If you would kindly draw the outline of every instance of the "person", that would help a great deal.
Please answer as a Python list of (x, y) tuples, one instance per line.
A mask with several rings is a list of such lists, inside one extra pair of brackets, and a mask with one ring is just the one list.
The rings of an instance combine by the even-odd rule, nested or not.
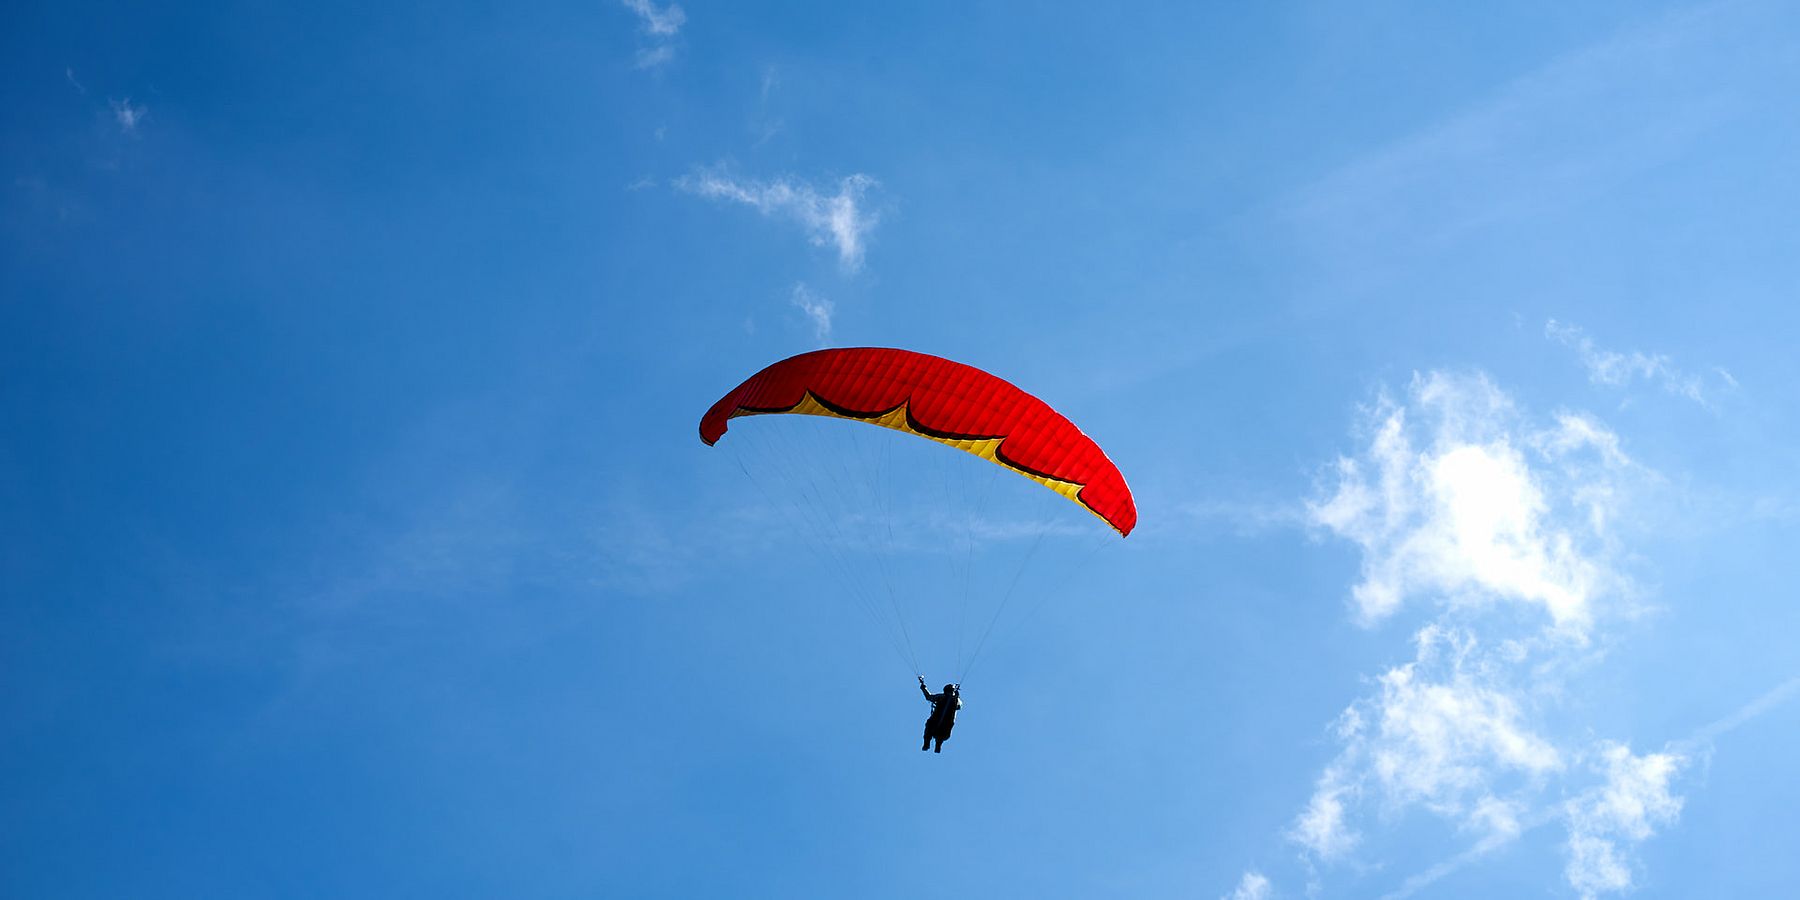
[(946, 684), (940, 694), (930, 694), (922, 674), (919, 678), (919, 686), (926, 699), (933, 705), (924, 729), (924, 740), (921, 751), (931, 748), (935, 739), (936, 745), (933, 752), (941, 753), (943, 742), (949, 738), (954, 725), (956, 713), (962, 706), (959, 688), (954, 684)]

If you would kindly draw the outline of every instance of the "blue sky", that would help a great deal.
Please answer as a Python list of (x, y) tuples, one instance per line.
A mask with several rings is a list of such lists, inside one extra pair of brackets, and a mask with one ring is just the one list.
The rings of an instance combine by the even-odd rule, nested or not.
[[(1171, 896), (1271, 897), (1778, 896), (1800, 881), (1792, 811), (1800, 802), (1800, 612), (1791, 600), (1800, 523), (1800, 334), (1799, 15), (1785, 3), (1256, 4), (721, 4), (606, 1), (515, 9), (447, 4), (27, 4), (1, 37), (0, 330), (0, 840), (4, 894), (24, 897)], [(818, 346), (903, 346), (978, 364), (1053, 402), (1103, 444), (1134, 486), (1140, 531), (1085, 557), (1087, 519), (1042, 513), (1004, 481), (999, 512), (915, 497), (908, 522), (928, 544), (962, 523), (965, 555), (1001, 582), (1028, 555), (1025, 603), (996, 632), (945, 753), (920, 755), (914, 676), (738, 466), (756, 461), (744, 422), (716, 449), (693, 433), (704, 407), (760, 365)], [(926, 661), (947, 659), (946, 608), (910, 595)], [(916, 546), (899, 553), (910, 578), (946, 578)], [(1049, 522), (1051, 552), (1033, 556), (1016, 525)]]

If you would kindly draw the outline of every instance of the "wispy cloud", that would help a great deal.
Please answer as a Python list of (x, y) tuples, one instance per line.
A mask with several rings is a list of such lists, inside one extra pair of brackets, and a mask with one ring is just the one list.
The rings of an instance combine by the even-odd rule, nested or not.
[(1526, 721), (1528, 700), (1506, 663), (1519, 648), (1486, 648), (1471, 631), (1432, 624), (1415, 634), (1417, 659), (1389, 670), (1377, 678), (1378, 692), (1350, 706), (1340, 718), (1336, 731), (1345, 748), (1321, 777), (1311, 800), (1289, 835), (1321, 860), (1340, 859), (1358, 843), (1348, 807), (1367, 796), (1388, 807), (1420, 806), (1485, 837), (1509, 838), (1517, 833), (1531, 788), (1565, 765), (1562, 754)]
[(87, 95), (87, 90), (83, 84), (78, 80), (73, 71), (72, 67), (65, 67), (65, 77), (67, 81), (80, 95)]
[(1335, 763), (1326, 768), (1316, 782), (1314, 791), (1305, 810), (1299, 815), (1289, 833), (1290, 838), (1323, 860), (1339, 860), (1355, 847), (1359, 838), (1347, 820), (1347, 804), (1354, 801), (1359, 791), (1345, 764)]
[(1268, 900), (1271, 895), (1271, 884), (1269, 879), (1259, 872), (1249, 871), (1244, 873), (1237, 887), (1232, 893), (1221, 898), (1221, 900)]
[(123, 133), (129, 135), (135, 135), (141, 124), (149, 115), (148, 109), (140, 104), (135, 104), (128, 98), (110, 101), (111, 109), (116, 123)]
[(441, 594), (462, 590), (491, 591), (510, 582), (520, 570), (540, 566), (538, 537), (520, 520), (517, 486), (506, 477), (481, 478), (444, 485), (440, 494), (422, 499), (418, 509), (397, 525), (348, 522), (339, 526), (357, 545), (370, 551), (357, 555), (317, 589), (308, 590), (297, 603), (313, 613), (339, 614), (391, 602), (394, 596), (423, 593)]
[(755, 112), (752, 117), (751, 129), (755, 137), (753, 147), (759, 147), (775, 137), (783, 128), (783, 119), (770, 113), (771, 99), (781, 82), (780, 72), (772, 65), (763, 69)]
[[(1619, 851), (1616, 837), (1607, 837), (1598, 826), (1623, 820), (1629, 824), (1642, 826), (1647, 839), (1650, 826), (1670, 824), (1681, 803), (1667, 790), (1671, 776), (1684, 767), (1692, 756), (1705, 750), (1712, 741), (1800, 696), (1800, 676), (1778, 685), (1719, 720), (1702, 727), (1681, 740), (1669, 742), (1663, 753), (1634, 757), (1621, 745), (1605, 741), (1600, 745), (1601, 771), (1609, 780), (1581, 794), (1562, 808), (1545, 807), (1520, 820), (1519, 835), (1563, 819), (1573, 837), (1581, 827), (1590, 840), (1581, 852), (1579, 869), (1574, 846), (1564, 846), (1570, 852), (1569, 869), (1564, 872), (1574, 887), (1576, 876), (1600, 881), (1607, 872), (1622, 873), (1629, 879), (1628, 857)], [(1506, 841), (1485, 840), (1406, 879), (1399, 888), (1383, 896), (1387, 900), (1403, 900), (1445, 877), (1486, 857)], [(1591, 841), (1606, 841), (1610, 846), (1603, 849)], [(1609, 808), (1623, 811), (1616, 815), (1604, 811)], [(1616, 767), (1620, 777), (1612, 777)]]
[(662, 37), (671, 37), (677, 34), (686, 20), (686, 15), (680, 6), (672, 3), (660, 8), (651, 0), (622, 0), (623, 5), (638, 15), (643, 28), (650, 34)]
[[(1600, 348), (1580, 327), (1550, 319), (1545, 324), (1545, 336), (1574, 350), (1588, 373), (1590, 382), (1599, 385), (1625, 388), (1639, 379), (1656, 384), (1669, 393), (1686, 398), (1708, 406), (1707, 379), (1677, 369), (1668, 356), (1634, 351), (1623, 353)], [(1737, 387), (1737, 381), (1724, 369), (1715, 367), (1712, 387), (1727, 390)]]
[(1630, 856), (1620, 846), (1645, 841), (1658, 826), (1674, 822), (1680, 812), (1682, 801), (1669, 793), (1669, 781), (1683, 763), (1683, 758), (1665, 752), (1634, 756), (1624, 744), (1606, 743), (1600, 751), (1604, 782), (1568, 802), (1565, 807), (1569, 834), (1565, 847), (1568, 857), (1565, 874), (1569, 883), (1585, 898), (1628, 890), (1632, 884)]
[(635, 57), (635, 66), (640, 69), (654, 69), (674, 60), (674, 47), (667, 45), (659, 45), (654, 47), (640, 48)]
[(829, 299), (815, 293), (802, 283), (795, 285), (791, 298), (792, 305), (801, 310), (812, 326), (815, 338), (822, 344), (829, 340), (832, 328), (833, 304)]
[(1208, 497), (1204, 499), (1175, 505), (1175, 511), (1186, 517), (1167, 526), (1141, 525), (1137, 534), (1148, 536), (1162, 532), (1190, 534), (1196, 530), (1213, 533), (1228, 532), (1239, 537), (1251, 537), (1274, 532), (1302, 528), (1310, 523), (1308, 509), (1300, 502), (1242, 498)]
[(1559, 628), (1578, 638), (1585, 633), (1594, 597), (1618, 577), (1595, 552), (1604, 548), (1606, 519), (1617, 494), (1610, 475), (1628, 465), (1612, 435), (1589, 418), (1565, 414), (1546, 427), (1525, 423), (1509, 398), (1484, 377), (1434, 373), (1414, 378), (1405, 405), (1383, 398), (1370, 412), (1374, 432), (1364, 453), (1337, 460), (1331, 494), (1309, 506), (1313, 522), (1360, 545), (1364, 552), (1361, 580), (1351, 591), (1360, 619), (1371, 625), (1393, 614), (1411, 596), (1455, 606), (1507, 600), (1541, 607)]
[(1470, 632), (1432, 625), (1417, 633), (1418, 659), (1390, 670), (1379, 677), (1380, 693), (1371, 706), (1377, 713), (1367, 725), (1367, 746), (1371, 767), (1385, 794), (1403, 803), (1420, 803), (1446, 814), (1463, 815), (1491, 830), (1516, 831), (1508, 803), (1490, 794), (1495, 772), (1517, 772), (1536, 777), (1562, 768), (1563, 762), (1557, 750), (1525, 723), (1520, 700), (1502, 686), (1503, 680), (1490, 671), (1491, 662)]
[(1489, 96), (1355, 159), (1301, 192), (1287, 206), (1288, 218), (1341, 287), (1346, 274), (1376, 278), (1391, 266), (1414, 265), (1420, 252), (1447, 246), (1485, 227), (1544, 215), (1614, 191), (1690, 151), (1711, 132), (1770, 100), (1756, 95), (1791, 80), (1792, 55), (1757, 22), (1760, 4), (1708, 3), (1654, 19), (1522, 74)]
[(1771, 689), (1732, 713), (1701, 728), (1685, 739), (1670, 746), (1673, 751), (1685, 755), (1698, 752), (1719, 737), (1800, 696), (1800, 676), (1796, 676)]
[[(1363, 551), (1362, 575), (1351, 591), (1357, 618), (1372, 627), (1407, 605), (1423, 605), (1432, 617), (1413, 634), (1413, 658), (1373, 678), (1374, 690), (1345, 709), (1333, 728), (1341, 749), (1319, 776), (1312, 796), (1287, 835), (1320, 863), (1344, 860), (1360, 846), (1367, 810), (1422, 809), (1477, 837), (1471, 850), (1411, 879), (1394, 895), (1404, 896), (1550, 820), (1565, 819), (1571, 827), (1571, 883), (1582, 889), (1613, 883), (1643, 829), (1613, 813), (1635, 796), (1656, 801), (1652, 823), (1672, 821), (1678, 806), (1662, 776), (1659, 796), (1647, 792), (1664, 761), (1620, 754), (1619, 744), (1561, 737), (1547, 725), (1570, 671), (1590, 658), (1589, 642), (1595, 630), (1629, 608), (1630, 587), (1614, 531), (1631, 494), (1656, 480), (1626, 455), (1617, 436), (1596, 418), (1571, 412), (1531, 417), (1484, 375), (1417, 374), (1400, 400), (1385, 396), (1365, 411), (1364, 448), (1333, 465), (1319, 498), (1307, 506), (1313, 525), (1356, 543)], [(1560, 806), (1544, 799), (1579, 784), (1588, 758), (1607, 759), (1607, 782)]]
[(640, 48), (636, 56), (636, 66), (641, 69), (651, 69), (666, 64), (674, 58), (674, 47), (672, 42), (686, 21), (686, 14), (680, 6), (673, 3), (660, 7), (650, 0), (621, 0), (622, 4), (638, 16), (641, 28), (653, 41), (652, 46)]
[(596, 585), (635, 594), (665, 594), (689, 583), (696, 577), (695, 535), (689, 526), (676, 525), (633, 501), (627, 501), (615, 519), (600, 524), (591, 538), (590, 563), (594, 568), (591, 578)]
[(815, 245), (834, 247), (843, 270), (854, 272), (861, 267), (869, 234), (878, 223), (878, 216), (863, 206), (864, 195), (878, 184), (871, 176), (856, 174), (840, 179), (834, 192), (827, 193), (809, 184), (788, 178), (765, 181), (735, 178), (720, 169), (700, 169), (678, 180), (675, 187), (698, 196), (749, 205), (766, 216), (791, 220), (801, 225)]
[(1445, 877), (1488, 856), (1525, 832), (1540, 826), (1551, 819), (1549, 815), (1538, 813), (1531, 821), (1514, 823), (1519, 826), (1513, 830), (1492, 832), (1464, 851), (1406, 879), (1400, 886), (1382, 896), (1382, 900), (1404, 900)]

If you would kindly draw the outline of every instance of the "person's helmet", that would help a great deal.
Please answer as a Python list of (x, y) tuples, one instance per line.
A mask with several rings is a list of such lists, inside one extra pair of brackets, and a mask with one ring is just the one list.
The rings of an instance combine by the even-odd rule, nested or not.
[(955, 693), (956, 689), (955, 685), (951, 684), (946, 684), (943, 689), (944, 692), (949, 693)]

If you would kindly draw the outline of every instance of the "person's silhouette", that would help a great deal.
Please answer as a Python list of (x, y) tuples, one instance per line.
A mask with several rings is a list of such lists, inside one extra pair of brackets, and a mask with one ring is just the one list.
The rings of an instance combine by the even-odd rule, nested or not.
[(924, 678), (919, 675), (919, 686), (926, 699), (933, 705), (924, 729), (924, 741), (920, 750), (931, 749), (934, 740), (936, 744), (934, 751), (941, 753), (943, 742), (949, 738), (955, 722), (956, 713), (962, 706), (959, 688), (956, 684), (946, 684), (940, 694), (933, 694), (927, 689)]

